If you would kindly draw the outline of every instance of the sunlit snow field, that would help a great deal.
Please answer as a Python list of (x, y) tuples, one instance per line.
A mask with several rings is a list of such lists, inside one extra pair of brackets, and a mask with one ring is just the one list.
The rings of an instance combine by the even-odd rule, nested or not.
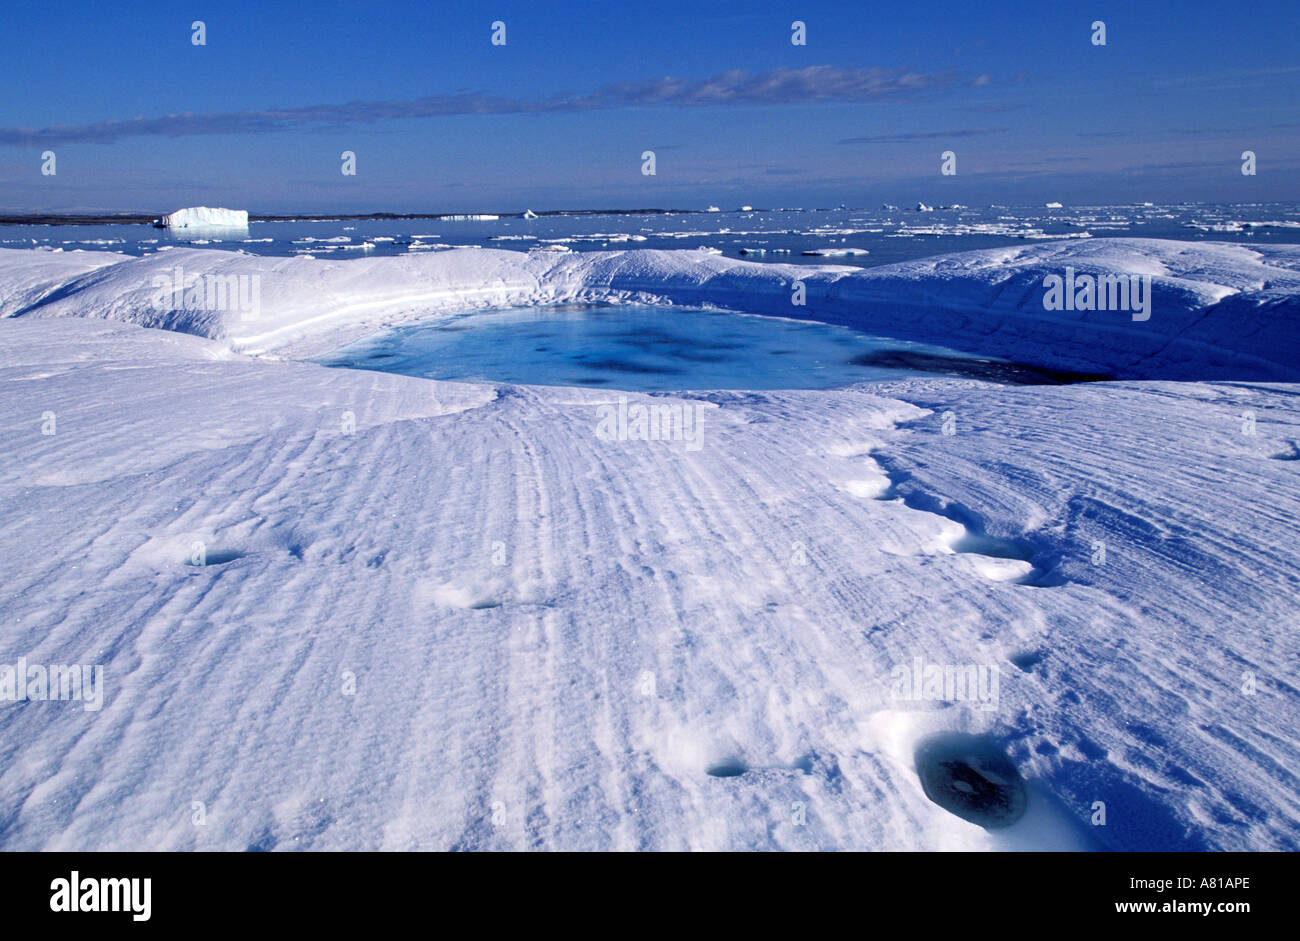
[[(404, 251), (387, 255), (248, 253), (220, 245), (128, 252), (0, 248), (0, 634), (8, 663), (100, 665), (102, 701), (0, 701), (0, 845), (7, 849), (921, 849), (1300, 849), (1300, 630), (1300, 246), (1236, 242), (1127, 238), (1035, 239), (880, 266), (756, 264), (706, 251)], [(1051, 310), (1043, 302), (1044, 277), (1066, 271), (1150, 277), (1150, 318), (1119, 310)], [(188, 278), (256, 278), (256, 310), (159, 302), (156, 283), (182, 269)], [(963, 697), (925, 680), (933, 668), (973, 678)]]

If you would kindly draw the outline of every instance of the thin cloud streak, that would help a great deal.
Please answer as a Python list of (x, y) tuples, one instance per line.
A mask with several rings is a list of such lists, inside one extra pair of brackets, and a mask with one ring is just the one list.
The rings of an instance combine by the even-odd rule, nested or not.
[(835, 143), (842, 145), (905, 143), (941, 139), (964, 138), (1007, 132), (1009, 128), (1002, 127), (998, 128), (979, 128), (925, 132), (916, 132), (858, 137), (842, 139)]
[(540, 99), (523, 99), (471, 93), (445, 94), (400, 101), (356, 101), (347, 103), (206, 114), (184, 113), (34, 129), (23, 127), (0, 128), (0, 146), (44, 146), (74, 143), (112, 143), (126, 137), (178, 137), (204, 135), (263, 133), (394, 120), (475, 115), (515, 115), (569, 113), (651, 106), (702, 107), (865, 102), (906, 100), (957, 87), (988, 84), (988, 75), (967, 78), (955, 73), (926, 73), (884, 68), (848, 68), (825, 65), (798, 69), (782, 68), (755, 74), (733, 69), (698, 81), (668, 77), (644, 81), (615, 83), (584, 95), (560, 94)]

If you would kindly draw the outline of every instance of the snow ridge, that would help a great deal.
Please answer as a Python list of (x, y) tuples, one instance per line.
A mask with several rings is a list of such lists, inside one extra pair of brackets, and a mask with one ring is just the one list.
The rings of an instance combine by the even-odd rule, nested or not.
[[(121, 320), (224, 340), (234, 349), (300, 357), (323, 352), (380, 327), (472, 308), (582, 301), (629, 301), (717, 307), (849, 325), (875, 332), (1068, 370), (1131, 378), (1226, 378), (1295, 379), (1300, 371), (1300, 248), (1134, 239), (1096, 239), (967, 252), (870, 269), (754, 263), (691, 251), (634, 250), (560, 255), (481, 249), (340, 261), (272, 258), (205, 249), (179, 249), (138, 258), (82, 252), (83, 274), (74, 265), (33, 264), (31, 250), (0, 250), (0, 316), (74, 316)], [(1127, 311), (1051, 311), (1044, 309), (1044, 279), (1068, 269), (1087, 275), (1149, 276), (1152, 284), (1152, 316), (1137, 323)], [(159, 302), (157, 284), (168, 280), (255, 279), (260, 298), (255, 317), (247, 311)], [(801, 284), (803, 305), (793, 301)]]

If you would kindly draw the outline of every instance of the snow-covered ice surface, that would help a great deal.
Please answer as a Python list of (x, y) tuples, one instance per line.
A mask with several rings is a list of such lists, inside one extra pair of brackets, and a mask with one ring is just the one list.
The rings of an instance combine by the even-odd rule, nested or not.
[[(1294, 599), (1300, 586), (1300, 248), (1092, 239), (968, 253), (873, 269), (752, 264), (697, 252), (515, 253), (484, 249), (334, 261), (184, 249), (137, 258), (103, 252), (0, 251), (0, 533), (0, 663), (103, 663), (107, 692), (97, 713), (70, 702), (0, 702), (0, 845), (8, 849), (542, 848), (571, 849), (1300, 849), (1300, 652)], [(909, 379), (828, 391), (720, 392), (651, 396), (619, 391), (439, 382), (301, 362), (384, 326), (476, 307), (617, 300), (727, 307), (834, 322), (1056, 368), (1108, 373), (1125, 381), (1021, 388), (947, 379)], [(1041, 280), (1064, 269), (1152, 275), (1153, 316), (1043, 311)], [(988, 829), (930, 801), (925, 788), (959, 796), (969, 785), (929, 762), (952, 741), (991, 767), (1006, 755), (1025, 782)], [(997, 669), (996, 707), (899, 697), (894, 673), (916, 660)], [(703, 442), (607, 440), (595, 434), (601, 414), (625, 400), (698, 409)], [(156, 277), (179, 267), (187, 279), (222, 274), (261, 278), (258, 311), (168, 308), (154, 299)], [(790, 310), (794, 278), (806, 284), (807, 308)], [(209, 564), (187, 565), (198, 542)]]

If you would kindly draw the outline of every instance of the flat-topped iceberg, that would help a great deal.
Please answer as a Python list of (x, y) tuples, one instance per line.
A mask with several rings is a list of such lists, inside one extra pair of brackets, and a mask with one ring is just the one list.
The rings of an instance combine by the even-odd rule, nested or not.
[(221, 208), (193, 207), (178, 210), (163, 216), (156, 224), (159, 227), (173, 229), (197, 229), (201, 228), (244, 229), (248, 228), (248, 214), (246, 210), (234, 210)]

